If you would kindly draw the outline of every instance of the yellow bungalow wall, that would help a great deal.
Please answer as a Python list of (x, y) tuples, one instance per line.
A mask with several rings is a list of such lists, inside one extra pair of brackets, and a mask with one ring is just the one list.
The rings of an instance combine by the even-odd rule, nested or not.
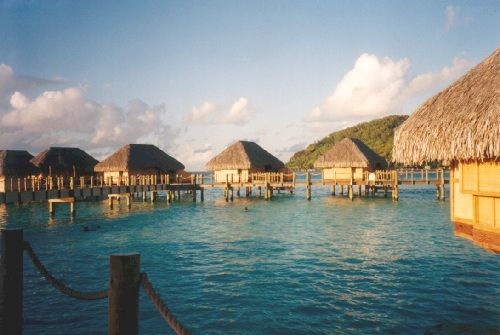
[(351, 176), (351, 172), (353, 175), (353, 179), (362, 180), (364, 176), (364, 168), (352, 168), (348, 167), (346, 168), (324, 168), (323, 171), (323, 175), (324, 179), (333, 180), (350, 180)]
[(451, 220), (455, 222), (471, 225), (474, 230), (496, 234), (500, 237), (500, 162), (488, 161), (484, 162), (457, 163), (452, 170), (452, 179), (450, 182), (452, 195), (451, 200)]
[(229, 170), (218, 170), (214, 171), (214, 178), (215, 178), (214, 182), (217, 183), (222, 183), (226, 182), (226, 176), (228, 176), (229, 183), (230, 182), (236, 183), (243, 182), (247, 182), (249, 177), (249, 170), (227, 169)]

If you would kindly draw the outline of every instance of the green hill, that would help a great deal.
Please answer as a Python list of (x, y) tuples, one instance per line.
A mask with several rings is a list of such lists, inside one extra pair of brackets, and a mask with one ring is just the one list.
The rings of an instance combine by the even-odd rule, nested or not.
[(367, 145), (380, 155), (390, 162), (392, 153), (394, 129), (406, 120), (409, 116), (405, 115), (393, 115), (382, 118), (358, 124), (358, 125), (334, 132), (320, 140), (310, 145), (305, 149), (294, 154), (286, 166), (292, 169), (306, 169), (313, 168), (313, 164), (316, 159), (330, 148), (336, 143), (346, 137), (350, 137), (360, 139)]

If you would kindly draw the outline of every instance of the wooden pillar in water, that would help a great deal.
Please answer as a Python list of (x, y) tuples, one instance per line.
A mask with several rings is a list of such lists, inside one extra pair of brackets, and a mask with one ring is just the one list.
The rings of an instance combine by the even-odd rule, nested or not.
[(333, 183), (330, 188), (331, 194), (333, 196), (335, 196), (335, 190), (336, 186), (335, 188), (335, 183)]
[(308, 170), (306, 177), (306, 198), (307, 200), (311, 200), (311, 178), (310, 173)]
[(358, 197), (361, 197), (362, 192), (362, 188), (361, 185), (362, 184), (358, 185)]
[(109, 284), (108, 295), (108, 334), (112, 335), (125, 334), (138, 334), (139, 310), (139, 291), (141, 278), (140, 271), (140, 255), (136, 253), (131, 254), (115, 254), (110, 256)]
[(0, 232), (0, 243), (1, 241), (0, 258), (0, 334), (22, 334), (23, 316), (23, 296), (22, 292), (23, 288), (23, 229), (2, 229)]
[(200, 201), (203, 202), (204, 202), (204, 189), (202, 186), (200, 189)]

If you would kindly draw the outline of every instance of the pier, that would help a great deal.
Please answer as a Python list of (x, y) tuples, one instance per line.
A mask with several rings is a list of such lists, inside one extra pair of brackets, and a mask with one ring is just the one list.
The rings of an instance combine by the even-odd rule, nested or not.
[(346, 196), (350, 198), (380, 194), (387, 198), (390, 193), (393, 200), (399, 200), (399, 185), (436, 185), (436, 198), (445, 200), (444, 185), (449, 183), (444, 169), (401, 169), (399, 170), (378, 170), (374, 172), (365, 172), (361, 178), (353, 173), (348, 177), (342, 174), (341, 178), (326, 179), (322, 172), (315, 171), (250, 173), (247, 180), (238, 175), (227, 175), (224, 181), (217, 180), (214, 174), (193, 174), (187, 177), (178, 175), (171, 179), (169, 175), (138, 175), (125, 178), (81, 177), (11, 178), (6, 182), (5, 192), (0, 192), (0, 203), (25, 203), (35, 201), (48, 201), (50, 207), (49, 212), (54, 213), (54, 203), (70, 203), (72, 216), (75, 212), (74, 201), (108, 199), (111, 208), (114, 201), (125, 197), (130, 208), (131, 198), (154, 201), (158, 200), (158, 194), (163, 194), (167, 202), (180, 200), (182, 193), (187, 193), (194, 202), (198, 199), (204, 202), (204, 190), (210, 188), (221, 188), (226, 201), (232, 201), (235, 195), (249, 197), (256, 195), (270, 201), (276, 193), (284, 191), (292, 193), (298, 188), (305, 188), (307, 201), (311, 199), (313, 188), (329, 186), (331, 196)]

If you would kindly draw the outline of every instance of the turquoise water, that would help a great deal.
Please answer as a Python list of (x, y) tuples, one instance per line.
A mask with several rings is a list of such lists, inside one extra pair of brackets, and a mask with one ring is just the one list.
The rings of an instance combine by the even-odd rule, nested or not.
[[(233, 203), (223, 202), (221, 190), (208, 190), (204, 203), (192, 203), (188, 197), (169, 206), (162, 198), (156, 204), (133, 202), (131, 211), (123, 203), (110, 211), (106, 202), (78, 202), (76, 218), (70, 220), (67, 207), (59, 207), (54, 219), (49, 219), (47, 204), (13, 205), (0, 207), (0, 225), (25, 228), (25, 237), (52, 273), (75, 289), (89, 291), (106, 289), (108, 277), (108, 254), (138, 251), (141, 255), (141, 266), (179, 320), (196, 334), (422, 334), (427, 333), (500, 334), (500, 256), (487, 252), (464, 239), (455, 237), (449, 217), (449, 202), (435, 201), (433, 187), (402, 187), (398, 203), (382, 197), (354, 199), (328, 196), (328, 188), (314, 188), (311, 201), (306, 201), (303, 189), (292, 195), (282, 193), (272, 200), (236, 198)], [(24, 334), (105, 334), (107, 330), (107, 301), (89, 302), (65, 297), (44, 281), (25, 256), (24, 315)], [(164, 322), (141, 290), (140, 311), (140, 329), (142, 334), (170, 333)], [(83, 232), (84, 225), (97, 229)]]

